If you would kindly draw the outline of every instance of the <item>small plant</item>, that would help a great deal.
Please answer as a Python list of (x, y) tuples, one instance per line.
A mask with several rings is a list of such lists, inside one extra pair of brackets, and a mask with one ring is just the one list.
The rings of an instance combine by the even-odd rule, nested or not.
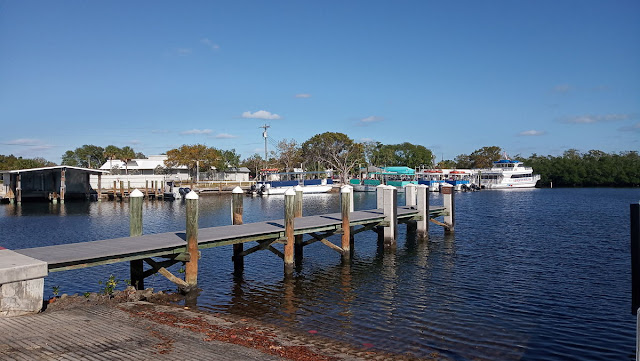
[(57, 297), (59, 293), (60, 289), (60, 286), (54, 286), (53, 285), (52, 290), (54, 297)]
[(178, 270), (178, 273), (185, 273), (185, 269), (186, 268), (182, 267)]
[[(102, 290), (103, 293), (108, 295), (112, 295), (116, 288), (119, 282), (112, 273), (109, 278), (106, 282), (104, 282), (105, 287)], [(101, 286), (103, 283), (101, 280), (99, 283)]]
[(91, 294), (90, 292), (86, 292), (83, 294), (85, 298), (89, 298)]

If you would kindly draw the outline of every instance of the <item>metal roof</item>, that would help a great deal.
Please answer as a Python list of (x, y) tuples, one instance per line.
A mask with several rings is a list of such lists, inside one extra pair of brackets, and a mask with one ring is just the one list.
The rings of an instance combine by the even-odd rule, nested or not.
[(110, 172), (97, 169), (83, 168), (79, 167), (61, 165), (61, 166), (44, 167), (38, 168), (33, 168), (14, 170), (8, 170), (0, 171), (0, 173), (6, 173), (15, 174), (22, 173), (33, 172), (62, 169), (71, 169), (85, 172), (96, 175), (99, 174), (106, 174)]

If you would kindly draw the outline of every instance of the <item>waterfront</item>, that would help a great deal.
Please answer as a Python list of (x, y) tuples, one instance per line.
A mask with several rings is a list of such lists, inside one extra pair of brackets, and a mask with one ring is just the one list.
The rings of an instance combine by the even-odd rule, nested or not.
[[(629, 312), (630, 297), (628, 204), (640, 200), (640, 191), (636, 189), (535, 189), (516, 191), (489, 191), (457, 194), (457, 222), (455, 236), (444, 237), (441, 227), (432, 226), (430, 242), (416, 242), (401, 225), (396, 253), (378, 252), (373, 231), (356, 235), (355, 258), (350, 266), (343, 265), (335, 252), (320, 245), (306, 248), (302, 270), (290, 281), (283, 280), (282, 261), (271, 253), (257, 253), (246, 258), (244, 276), (234, 279), (230, 247), (203, 250), (199, 281), (203, 291), (198, 301), (200, 307), (211, 311), (243, 315), (305, 331), (313, 330), (323, 335), (383, 350), (426, 356), (434, 352), (456, 360), (474, 359), (509, 360), (589, 359), (594, 360), (633, 359), (635, 343), (635, 319)], [(114, 202), (88, 203), (4, 205), (0, 207), (0, 246), (12, 249), (119, 237), (128, 235), (128, 204)], [(59, 286), (63, 294), (98, 290), (111, 273), (124, 280), (129, 277), (127, 263), (51, 274), (46, 280), (45, 292), (49, 297), (53, 286)], [(184, 205), (180, 202), (147, 202), (144, 206), (144, 234), (184, 230)], [(229, 196), (201, 197), (200, 227), (230, 224)], [(245, 198), (245, 222), (282, 218), (282, 197)], [(305, 196), (305, 215), (338, 211), (337, 194)], [(372, 194), (355, 194), (355, 209), (373, 208), (376, 200)], [(159, 276), (150, 279), (147, 285), (162, 289), (174, 287)], [(440, 195), (432, 193), (432, 204), (441, 203)]]

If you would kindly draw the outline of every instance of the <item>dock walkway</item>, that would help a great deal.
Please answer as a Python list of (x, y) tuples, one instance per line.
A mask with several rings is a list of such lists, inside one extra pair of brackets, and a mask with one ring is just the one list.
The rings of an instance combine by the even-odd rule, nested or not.
[[(154, 257), (177, 255), (186, 252), (186, 237), (184, 231), (142, 235), (134, 237), (128, 237), (23, 249), (13, 250), (17, 253), (46, 262), (50, 272), (67, 270)], [(255, 241), (281, 239), (285, 236), (285, 227), (283, 219), (260, 222), (198, 229), (198, 247), (202, 249)], [(294, 227), (294, 234), (299, 235), (336, 230), (342, 227), (341, 213), (327, 214), (297, 218)], [(383, 209), (352, 211), (350, 218), (350, 226), (378, 224), (384, 221)], [(398, 207), (398, 221), (413, 219), (419, 212), (411, 207)], [(445, 207), (430, 207), (429, 213), (432, 218), (443, 214)]]

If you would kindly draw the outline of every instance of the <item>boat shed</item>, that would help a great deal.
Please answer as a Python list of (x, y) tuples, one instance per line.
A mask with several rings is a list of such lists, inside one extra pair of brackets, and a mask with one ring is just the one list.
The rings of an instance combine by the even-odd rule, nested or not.
[(59, 200), (63, 202), (67, 199), (88, 199), (93, 191), (90, 184), (90, 175), (98, 175), (99, 180), (98, 184), (100, 184), (101, 175), (108, 172), (100, 170), (67, 166), (54, 166), (49, 167), (25, 169), (5, 171), (0, 171), (2, 177), (5, 196), (11, 202), (15, 201), (19, 203), (25, 200), (50, 200), (55, 201)]

